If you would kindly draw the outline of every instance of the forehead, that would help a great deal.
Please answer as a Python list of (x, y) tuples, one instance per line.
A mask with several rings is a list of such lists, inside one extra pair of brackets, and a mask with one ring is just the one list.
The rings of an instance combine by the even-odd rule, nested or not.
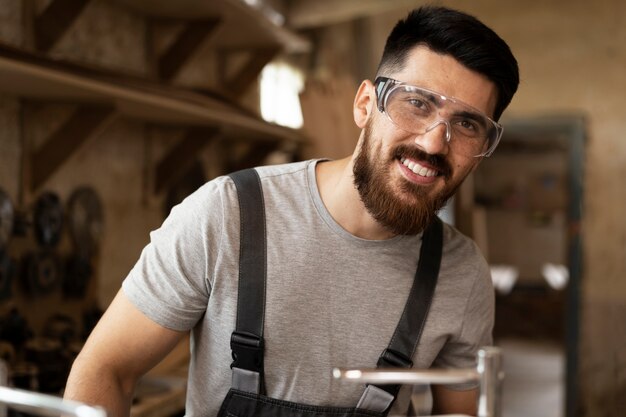
[(494, 83), (481, 74), (467, 68), (450, 55), (442, 54), (433, 51), (426, 46), (417, 46), (410, 51), (402, 69), (392, 74), (392, 77), (406, 83), (429, 89), (457, 99), (491, 116), (495, 109), (497, 98), (497, 89)]

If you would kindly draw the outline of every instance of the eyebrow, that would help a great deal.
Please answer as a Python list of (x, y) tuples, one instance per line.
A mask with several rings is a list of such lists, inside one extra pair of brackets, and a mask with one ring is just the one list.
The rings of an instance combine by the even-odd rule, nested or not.
[(435, 105), (439, 108), (441, 108), (443, 104), (446, 100), (441, 100), (441, 95), (437, 93), (433, 93), (422, 88), (408, 85), (406, 86), (412, 88), (406, 91), (417, 93), (425, 99)]

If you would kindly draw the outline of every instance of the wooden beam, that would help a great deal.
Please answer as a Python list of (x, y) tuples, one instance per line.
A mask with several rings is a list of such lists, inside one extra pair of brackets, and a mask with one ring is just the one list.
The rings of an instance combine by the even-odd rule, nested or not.
[(194, 163), (198, 159), (198, 155), (203, 148), (210, 144), (220, 131), (218, 127), (193, 128), (170, 150), (168, 154), (157, 163), (155, 177), (155, 192), (159, 193), (183, 176)]
[(221, 19), (203, 20), (189, 21), (183, 30), (172, 44), (159, 58), (158, 67), (159, 75), (162, 79), (171, 80), (198, 49), (210, 34), (214, 32), (221, 22)]
[[(223, 92), (229, 96), (234, 98), (238, 98), (245, 93), (250, 86), (258, 77), (263, 68), (278, 54), (280, 48), (276, 47), (274, 48), (250, 48), (245, 50), (249, 53), (247, 61), (237, 71), (230, 75), (224, 70), (221, 75), (224, 82), (223, 87)], [(222, 59), (227, 60), (229, 56), (234, 53), (240, 53), (240, 51), (235, 52), (225, 52)], [(223, 70), (227, 65), (222, 65)]]
[(91, 137), (95, 136), (94, 133), (101, 130), (113, 117), (115, 113), (113, 108), (108, 107), (83, 105), (77, 108), (70, 118), (59, 128), (51, 136), (40, 148), (32, 153), (30, 158), (31, 176), (31, 191), (37, 190), (52, 174), (58, 170), (77, 149)]
[(243, 169), (258, 166), (262, 164), (269, 154), (277, 150), (280, 146), (280, 142), (272, 141), (266, 142), (253, 142), (248, 145), (248, 148), (244, 154), (235, 160), (230, 162), (228, 169), (228, 171), (232, 172)]
[(414, 0), (387, 0), (383, 1), (377, 0), (291, 0), (287, 14), (287, 26), (291, 28), (300, 29), (320, 27), (395, 10), (406, 9), (407, 11), (418, 6)]
[(40, 15), (36, 16), (34, 26), (36, 47), (41, 51), (45, 52), (51, 49), (71, 26), (87, 5), (90, 0), (52, 0)]
[(305, 141), (301, 132), (266, 122), (247, 111), (231, 104), (216, 94), (201, 94), (187, 88), (177, 87), (139, 77), (81, 65), (47, 57), (0, 44), (0, 93), (38, 101), (49, 101), (106, 103), (116, 108), (119, 113), (130, 118), (160, 125), (193, 126), (209, 126), (220, 125), (229, 130), (231, 136), (236, 135), (261, 139), (269, 137), (282, 139), (286, 141)]

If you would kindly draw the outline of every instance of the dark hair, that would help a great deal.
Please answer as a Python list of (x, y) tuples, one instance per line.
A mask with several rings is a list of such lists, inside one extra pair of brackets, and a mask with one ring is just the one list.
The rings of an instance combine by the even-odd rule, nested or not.
[(424, 6), (409, 13), (405, 19), (398, 22), (387, 39), (377, 73), (400, 71), (403, 67), (408, 54), (416, 45), (425, 45), (435, 52), (451, 55), (466, 67), (485, 76), (496, 85), (498, 92), (498, 99), (494, 113), (494, 119), (498, 120), (516, 92), (519, 82), (519, 74), (517, 62), (509, 47), (496, 33), (473, 16), (443, 7)]

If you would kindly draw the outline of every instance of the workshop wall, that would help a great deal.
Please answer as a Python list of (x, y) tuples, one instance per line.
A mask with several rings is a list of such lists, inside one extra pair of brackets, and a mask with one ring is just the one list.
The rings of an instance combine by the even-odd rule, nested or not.
[[(67, 297), (59, 286), (47, 294), (33, 295), (23, 289), (24, 271), (23, 260), (27, 254), (38, 250), (33, 233), (32, 224), (25, 229), (25, 235), (12, 237), (7, 252), (13, 262), (14, 277), (9, 298), (0, 299), (0, 316), (16, 308), (35, 334), (41, 335), (50, 317), (58, 313), (70, 317), (82, 328), (83, 312), (106, 308), (149, 240), (149, 232), (159, 227), (166, 213), (166, 192), (155, 193), (154, 188), (155, 163), (185, 134), (184, 129), (148, 126), (137, 121), (115, 116), (85, 141), (43, 185), (34, 190), (29, 187), (29, 155), (40, 148), (57, 128), (70, 118), (76, 107), (72, 104), (28, 101), (9, 96), (0, 96), (0, 188), (6, 192), (24, 221), (32, 223), (33, 209), (38, 197), (44, 192), (56, 193), (65, 207), (76, 188), (87, 186), (94, 190), (102, 203), (104, 226), (98, 251), (92, 260), (93, 272), (84, 296), (79, 298)], [(153, 69), (151, 59), (154, 49), (148, 47), (146, 18), (111, 1), (95, 0), (90, 2), (72, 27), (49, 52), (50, 56), (81, 64), (137, 76), (148, 76)], [(0, 0), (0, 43), (32, 51), (27, 13), (39, 13), (48, 1)], [(219, 164), (210, 145), (199, 156), (206, 177), (217, 175)], [(75, 251), (65, 228), (60, 243), (52, 251), (62, 261)], [(197, 61), (198, 69), (185, 71), (179, 78), (197, 81), (202, 70), (208, 72), (211, 62)], [(168, 39), (161, 39), (166, 46)]]

